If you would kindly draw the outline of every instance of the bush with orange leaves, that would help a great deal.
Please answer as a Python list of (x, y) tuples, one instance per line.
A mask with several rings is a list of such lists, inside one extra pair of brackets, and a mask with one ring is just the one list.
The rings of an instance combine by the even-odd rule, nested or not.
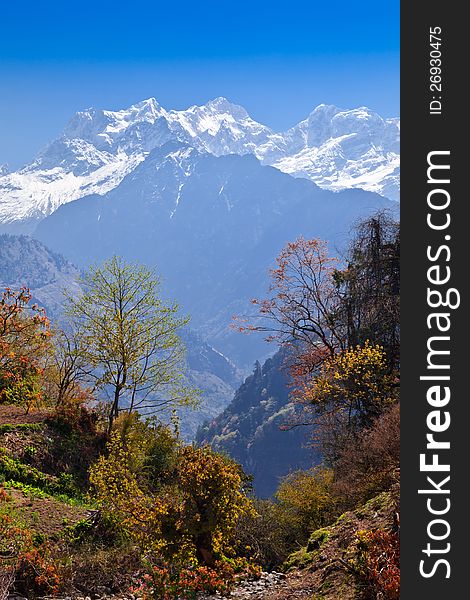
[(191, 600), (201, 592), (209, 594), (226, 592), (230, 590), (235, 580), (235, 573), (228, 563), (218, 562), (213, 568), (197, 565), (177, 569), (166, 566), (149, 566), (146, 572), (131, 591), (143, 600), (172, 600), (176, 599)]
[(366, 597), (376, 600), (399, 600), (400, 591), (399, 538), (397, 533), (380, 530), (360, 531), (357, 535), (358, 563), (360, 575), (365, 584)]
[(50, 548), (45, 541), (38, 547), (31, 546), (19, 554), (16, 571), (15, 586), (17, 590), (29, 597), (43, 596), (49, 594), (53, 595), (58, 593), (61, 585), (63, 582), (60, 572), (60, 567), (53, 557)]
[(28, 597), (34, 597), (57, 593), (62, 583), (59, 564), (54, 557), (51, 546), (45, 540), (37, 541), (29, 530), (16, 526), (9, 514), (0, 514), (0, 549), (1, 553), (0, 562), (1, 571), (9, 575), (10, 586), (14, 581), (16, 591)]
[(30, 291), (25, 287), (16, 292), (7, 287), (0, 297), (0, 403), (21, 404), (28, 410), (34, 405), (40, 403), (43, 398), (40, 379), (44, 369), (45, 360), (50, 348), (49, 340), (50, 336), (49, 321), (44, 311), (36, 305), (29, 305), (32, 298)]

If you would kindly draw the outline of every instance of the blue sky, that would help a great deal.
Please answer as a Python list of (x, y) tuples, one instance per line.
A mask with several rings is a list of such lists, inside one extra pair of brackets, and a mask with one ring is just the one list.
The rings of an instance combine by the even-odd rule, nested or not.
[(0, 13), (0, 162), (16, 167), (30, 160), (41, 146), (57, 135), (74, 112), (91, 106), (118, 109), (153, 95), (165, 108), (183, 108), (221, 95), (243, 105), (254, 118), (276, 129), (287, 128), (303, 118), (320, 102), (332, 103), (345, 108), (366, 105), (386, 116), (397, 116), (399, 108), (399, 1), (293, 1), (287, 2), (202, 0), (190, 2), (136, 0), (132, 2), (101, 0), (26, 1), (1, 5)]

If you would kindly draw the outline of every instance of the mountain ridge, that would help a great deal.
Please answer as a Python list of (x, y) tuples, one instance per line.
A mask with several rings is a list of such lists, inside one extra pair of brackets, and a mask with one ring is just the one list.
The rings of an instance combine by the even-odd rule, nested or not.
[(287, 370), (285, 351), (279, 350), (261, 365), (257, 360), (252, 374), (247, 377), (237, 390), (230, 404), (216, 417), (203, 423), (199, 428), (196, 435), (196, 442), (200, 445), (209, 444), (218, 452), (226, 453), (242, 465), (246, 473), (252, 476), (255, 492), (259, 497), (266, 498), (273, 496), (281, 479), (293, 471), (309, 467), (320, 462), (319, 453), (312, 448), (309, 440), (312, 433), (312, 427), (293, 427), (292, 423), (296, 421), (297, 409), (289, 397), (289, 378)]
[(6, 232), (32, 232), (39, 221), (53, 212), (61, 205), (95, 193), (102, 195), (114, 189), (147, 158), (153, 150), (171, 141), (186, 144), (199, 151), (218, 156), (230, 154), (252, 154), (264, 165), (272, 166), (293, 176), (309, 179), (324, 188), (335, 190), (356, 187), (379, 193), (397, 201), (399, 186), (399, 123), (397, 119), (384, 119), (366, 107), (344, 110), (331, 105), (319, 105), (305, 119), (284, 132), (276, 132), (251, 118), (243, 107), (220, 96), (200, 106), (194, 105), (185, 110), (166, 110), (152, 97), (118, 112), (92, 108), (77, 112), (68, 122), (61, 135), (43, 148), (31, 163), (14, 172), (0, 171), (0, 230)]

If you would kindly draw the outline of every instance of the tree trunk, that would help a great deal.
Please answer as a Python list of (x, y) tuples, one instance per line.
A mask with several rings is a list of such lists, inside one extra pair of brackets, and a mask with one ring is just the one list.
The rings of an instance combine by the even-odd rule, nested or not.
[(119, 405), (120, 389), (120, 385), (116, 385), (114, 395), (114, 397), (110, 412), (108, 430), (108, 435), (111, 435), (112, 428), (115, 418), (117, 418), (119, 414)]
[(212, 534), (208, 532), (204, 532), (197, 535), (195, 543), (196, 547), (196, 556), (199, 562), (205, 565), (210, 567), (214, 567), (215, 561), (213, 554), (212, 545)]

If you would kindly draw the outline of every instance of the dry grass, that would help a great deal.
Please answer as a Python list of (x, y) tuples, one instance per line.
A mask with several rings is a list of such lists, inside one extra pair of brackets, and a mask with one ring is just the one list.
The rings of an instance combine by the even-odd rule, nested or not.
[(12, 405), (0, 405), (0, 425), (5, 424), (10, 424), (14, 425), (39, 423), (43, 422), (51, 415), (50, 411), (44, 410), (33, 410), (26, 414), (24, 408)]
[(85, 508), (78, 506), (70, 506), (52, 498), (35, 498), (28, 495), (19, 490), (13, 489), (9, 490), (10, 498), (10, 507), (15, 513), (22, 524), (32, 531), (49, 536), (53, 536), (59, 533), (63, 530), (65, 525), (72, 525), (88, 516), (88, 512)]
[(5, 568), (4, 569), (0, 563), (0, 600), (5, 600), (8, 598), (9, 592), (14, 581), (15, 577), (14, 572)]

